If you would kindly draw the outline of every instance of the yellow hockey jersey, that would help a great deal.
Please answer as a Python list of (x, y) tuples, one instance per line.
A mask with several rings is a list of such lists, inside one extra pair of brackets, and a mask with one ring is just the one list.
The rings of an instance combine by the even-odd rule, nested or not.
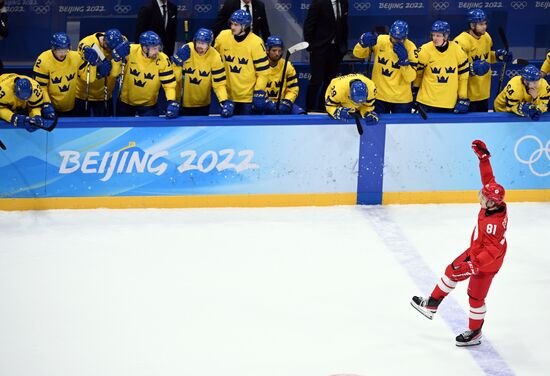
[(547, 53), (546, 58), (542, 65), (541, 70), (543, 72), (547, 75), (550, 74), (550, 52)]
[[(470, 64), (475, 60), (484, 60), (491, 64), (496, 63), (496, 56), (494, 51), (491, 51), (493, 44), (492, 39), (488, 33), (482, 34), (478, 40), (468, 32), (463, 32), (456, 37), (454, 41), (459, 44), (468, 57), (468, 61)], [(468, 79), (468, 88), (467, 92), (468, 98), (472, 101), (481, 101), (489, 98), (490, 96), (492, 70), (490, 69), (484, 76), (470, 76)]]
[(419, 90), (417, 98), (417, 102), (434, 107), (451, 109), (455, 107), (458, 98), (467, 98), (467, 88), (469, 72), (468, 58), (466, 54), (457, 43), (448, 42), (448, 48), (443, 52), (439, 52), (431, 41), (418, 48), (418, 61), (417, 78), (415, 82), (415, 86), (419, 86)]
[[(25, 114), (32, 117), (37, 116), (41, 116), (41, 111), (44, 101), (43, 91), (39, 84), (39, 83), (27, 76), (10, 73), (6, 74), (0, 75), (0, 119), (11, 122), (11, 118), (14, 113)], [(24, 101), (16, 97), (15, 92), (15, 78), (25, 78), (29, 79), (32, 85), (32, 93), (29, 99)]]
[(183, 68), (173, 64), (174, 73), (176, 80), (176, 99), (181, 102), (182, 72), (185, 74), (183, 96), (184, 94), (183, 107), (202, 107), (211, 104), (211, 90), (213, 89), (220, 103), (228, 99), (225, 68), (219, 54), (215, 49), (210, 47), (204, 55), (200, 56), (195, 50), (193, 42), (188, 42), (191, 52), (190, 58), (185, 62)]
[[(112, 58), (111, 52), (107, 49), (101, 47), (99, 38), (104, 36), (104, 33), (99, 32), (84, 38), (79, 42), (78, 51), (81, 57), (81, 63), (79, 67), (79, 73), (77, 81), (77, 87), (76, 96), (78, 99), (85, 100), (87, 99), (86, 88), (86, 81), (88, 66), (90, 70), (89, 101), (104, 101), (104, 87), (107, 86), (107, 99), (112, 98), (112, 93), (116, 83), (117, 78), (121, 72), (121, 62), (115, 62)], [(108, 76), (100, 79), (96, 78), (97, 68), (91, 65), (85, 61), (83, 56), (84, 46), (93, 47), (93, 45), (97, 45), (107, 59), (110, 59), (112, 64), (112, 70)]]
[(497, 96), (494, 102), (494, 108), (495, 112), (512, 112), (521, 116), (524, 115), (519, 111), (518, 106), (523, 103), (529, 102), (537, 106), (537, 107), (542, 113), (547, 112), (550, 98), (550, 84), (544, 79), (539, 79), (538, 94), (537, 100), (535, 99), (528, 93), (521, 76), (514, 76), (508, 83), (504, 89)]
[[(79, 72), (79, 67), (82, 61), (78, 52), (74, 51), (69, 51), (66, 57), (63, 61), (59, 61), (54, 55), (51, 49), (40, 54), (34, 65), (33, 72), (35, 76), (35, 80), (42, 86), (44, 97), (44, 102), (48, 102), (52, 104), (57, 111), (64, 112), (72, 110), (75, 104), (76, 89)], [(81, 76), (81, 79), (86, 79)]]
[[(407, 103), (412, 102), (412, 97), (411, 84), (416, 78), (417, 58), (415, 53), (416, 49), (416, 45), (411, 41), (407, 39), (403, 42), (408, 53), (408, 57), (410, 62), (410, 66), (398, 66), (398, 58), (394, 51), (389, 35), (378, 35), (377, 44), (372, 48), (374, 63), (372, 73), (372, 80), (375, 84), (377, 88), (377, 99), (391, 103)], [(355, 57), (368, 59), (371, 53), (371, 48), (363, 48), (358, 42), (354, 48), (353, 53)]]
[[(269, 99), (276, 102), (278, 98), (281, 82), (282, 72), (284, 67), (285, 59), (280, 59), (275, 66), (270, 66), (268, 70), (269, 74), (266, 88), (266, 92)], [(291, 62), (288, 62), (285, 74), (285, 82), (281, 96), (281, 99), (286, 99), (294, 103), (299, 94), (298, 77), (296, 71)]]
[(166, 95), (167, 100), (176, 100), (176, 81), (171, 62), (167, 55), (161, 52), (155, 60), (148, 58), (143, 55), (141, 45), (137, 44), (130, 44), (130, 54), (127, 55), (121, 94), (120, 98), (122, 102), (134, 106), (154, 106), (157, 102), (160, 86), (162, 85)]
[[(325, 106), (328, 113), (333, 117), (338, 107), (343, 107), (352, 108), (360, 112), (362, 116), (374, 110), (374, 103), (377, 96), (377, 88), (373, 81), (372, 81), (362, 74), (351, 74), (334, 78), (330, 83), (325, 94)], [(365, 83), (367, 87), (367, 101), (360, 105), (355, 104), (350, 97), (350, 83), (355, 80), (359, 80)]]
[(266, 89), (268, 70), (269, 67), (268, 60), (262, 39), (250, 32), (243, 41), (239, 42), (236, 41), (230, 30), (223, 30), (216, 38), (214, 46), (220, 54), (225, 67), (227, 78), (227, 87), (229, 98), (235, 102), (248, 103), (252, 102), (253, 91)]

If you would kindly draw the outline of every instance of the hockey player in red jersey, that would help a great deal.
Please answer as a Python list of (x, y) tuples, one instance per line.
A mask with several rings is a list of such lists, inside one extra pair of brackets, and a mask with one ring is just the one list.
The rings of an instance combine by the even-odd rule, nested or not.
[(432, 319), (441, 301), (454, 289), (458, 282), (469, 279), (468, 291), (470, 308), (469, 313), (469, 329), (456, 337), (456, 346), (471, 346), (480, 344), (482, 335), (481, 330), (486, 312), (485, 299), (489, 290), (492, 280), (501, 267), (506, 253), (507, 245), (505, 234), (507, 227), (507, 207), (504, 199), (505, 189), (496, 182), (489, 159), (491, 155), (483, 141), (475, 140), (472, 144), (472, 149), (479, 159), (481, 179), (483, 186), (478, 195), (481, 207), (478, 216), (478, 222), (472, 233), (470, 247), (450, 264), (428, 298), (416, 296), (412, 298), (411, 305), (426, 317)]

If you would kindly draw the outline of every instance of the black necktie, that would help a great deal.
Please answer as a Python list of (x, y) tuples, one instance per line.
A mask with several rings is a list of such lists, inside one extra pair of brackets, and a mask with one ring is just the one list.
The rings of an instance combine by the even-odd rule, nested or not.
[(247, 4), (243, 5), (245, 6), (245, 11), (250, 14), (250, 8), (249, 4)]
[(167, 26), (168, 17), (167, 13), (166, 4), (163, 4), (162, 6), (163, 10), (163, 14), (164, 26), (165, 30)]

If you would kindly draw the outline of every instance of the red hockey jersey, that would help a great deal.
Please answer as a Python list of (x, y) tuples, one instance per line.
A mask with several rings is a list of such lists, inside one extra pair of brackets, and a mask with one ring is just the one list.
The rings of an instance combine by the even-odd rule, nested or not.
[[(480, 272), (491, 273), (497, 272), (502, 265), (507, 248), (507, 244), (505, 236), (508, 221), (506, 204), (503, 202), (498, 210), (491, 210), (481, 209), (478, 215), (478, 222), (472, 233), (469, 250), (470, 259), (476, 263), (479, 268)], [(480, 161), (480, 168), (481, 178), (483, 185), (496, 181), (488, 158)]]

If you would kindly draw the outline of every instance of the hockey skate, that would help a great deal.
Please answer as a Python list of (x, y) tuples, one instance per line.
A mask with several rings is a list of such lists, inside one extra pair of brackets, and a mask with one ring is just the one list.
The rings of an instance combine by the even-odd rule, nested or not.
[(421, 297), (417, 296), (413, 296), (411, 301), (411, 305), (422, 314), (426, 317), (431, 320), (437, 311), (438, 306), (441, 302), (441, 300), (437, 300), (431, 297), (431, 295), (428, 299)]
[(468, 330), (461, 334), (456, 337), (456, 346), (461, 347), (480, 345), (482, 336), (481, 329), (478, 329), (473, 331), (469, 330)]

